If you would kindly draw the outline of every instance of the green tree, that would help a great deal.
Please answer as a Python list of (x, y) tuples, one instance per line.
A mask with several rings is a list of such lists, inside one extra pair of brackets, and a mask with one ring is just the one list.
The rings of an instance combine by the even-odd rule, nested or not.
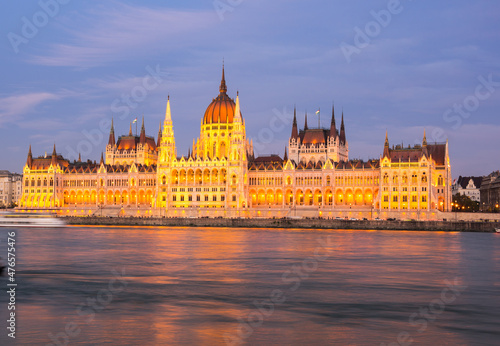
[(480, 202), (472, 201), (468, 196), (457, 193), (453, 197), (452, 206), (453, 204), (453, 211), (462, 212), (475, 212), (479, 211)]

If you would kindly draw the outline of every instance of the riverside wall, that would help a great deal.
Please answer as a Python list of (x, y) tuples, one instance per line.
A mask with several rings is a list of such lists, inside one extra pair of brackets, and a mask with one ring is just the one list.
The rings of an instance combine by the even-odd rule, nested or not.
[(62, 217), (70, 225), (93, 225), (116, 226), (158, 226), (181, 227), (216, 227), (239, 228), (279, 228), (286, 229), (291, 228), (314, 229), (336, 229), (347, 230), (351, 229), (362, 230), (396, 230), (419, 231), (444, 231), (448, 232), (452, 231), (467, 232), (495, 232), (495, 228), (500, 228), (500, 222), (454, 221), (391, 221), (383, 220), (379, 221), (375, 220), (342, 220), (314, 218), (297, 219), (239, 218), (166, 218), (144, 217), (103, 217), (90, 216), (86, 217)]

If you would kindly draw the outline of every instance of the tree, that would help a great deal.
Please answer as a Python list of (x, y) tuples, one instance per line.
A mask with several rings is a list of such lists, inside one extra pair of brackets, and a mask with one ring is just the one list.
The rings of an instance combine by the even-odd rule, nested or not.
[(472, 201), (468, 196), (457, 193), (453, 196), (453, 200), (452, 205), (453, 206), (452, 210), (456, 212), (475, 212), (479, 211), (480, 202)]

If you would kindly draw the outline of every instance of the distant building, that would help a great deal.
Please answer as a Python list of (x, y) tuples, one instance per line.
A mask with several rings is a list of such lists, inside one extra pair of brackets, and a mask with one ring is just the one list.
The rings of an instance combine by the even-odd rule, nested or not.
[(474, 177), (472, 176), (468, 177), (464, 177), (460, 176), (457, 181), (453, 184), (452, 189), (452, 195), (459, 194), (467, 196), (473, 201), (480, 202), (480, 190), (483, 178), (484, 177)]
[(7, 207), (12, 205), (12, 203), (17, 203), (22, 194), (22, 175), (15, 173), (11, 173), (5, 170), (0, 170), (0, 207)]
[(481, 209), (484, 211), (491, 211), (499, 209), (500, 197), (500, 171), (496, 171), (487, 176), (483, 178), (480, 190), (480, 197)]

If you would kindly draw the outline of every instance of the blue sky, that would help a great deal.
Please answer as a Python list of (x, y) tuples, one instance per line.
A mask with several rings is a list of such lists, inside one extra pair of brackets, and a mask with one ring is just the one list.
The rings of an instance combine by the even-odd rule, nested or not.
[(45, 1), (6, 2), (0, 15), (0, 77), (0, 127), (3, 149), (0, 154), (1, 169), (21, 172), (30, 143), (35, 156), (50, 152), (55, 141), (59, 153), (72, 159), (81, 151), (83, 159), (99, 160), (109, 134), (109, 120), (113, 117), (117, 134), (126, 134), (132, 119), (144, 116), (147, 133), (156, 137), (159, 124), (164, 117), (167, 94), (171, 97), (174, 127), (179, 155), (186, 155), (193, 139), (198, 136), (201, 118), (212, 99), (217, 96), (223, 57), (229, 96), (235, 97), (238, 89), (248, 137), (253, 139), (258, 154), (282, 153), (291, 131), (291, 117), (296, 104), (300, 126), (307, 110), (310, 125), (317, 126), (316, 109), (321, 108), (321, 126), (328, 126), (334, 101), (338, 126), (343, 108), (351, 158), (378, 158), (382, 152), (386, 129), (392, 144), (413, 144), (421, 142), (425, 128), (429, 142), (449, 140), (453, 175), (486, 175), (500, 167), (500, 2), (492, 1), (413, 1), (407, 0), (365, 1), (224, 0), (208, 1)]

